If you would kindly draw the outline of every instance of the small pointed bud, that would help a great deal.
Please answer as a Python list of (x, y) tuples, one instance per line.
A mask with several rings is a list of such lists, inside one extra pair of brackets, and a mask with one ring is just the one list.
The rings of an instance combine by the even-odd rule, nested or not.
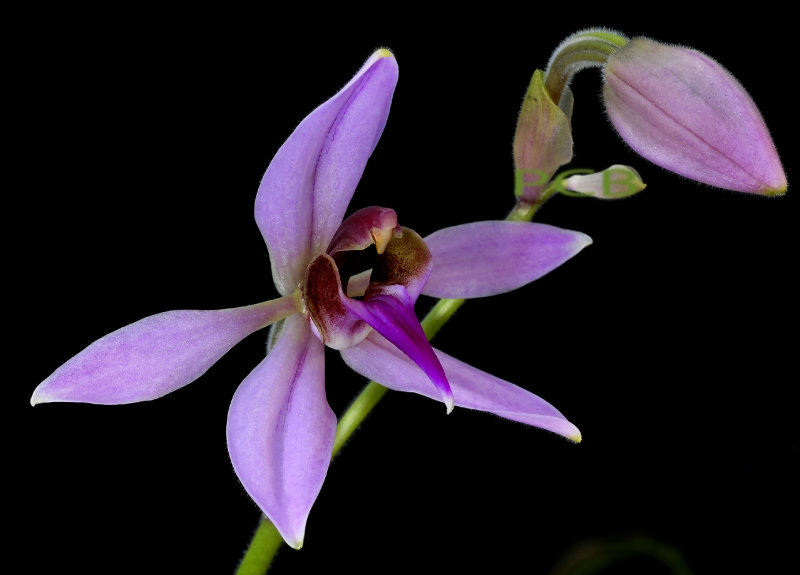
[[(515, 166), (515, 185), (516, 195), (534, 203), (539, 197), (544, 187), (559, 167), (571, 161), (573, 144), (569, 116), (553, 101), (545, 88), (542, 71), (536, 70), (526, 93), (519, 116), (513, 146), (513, 151)], [(563, 100), (571, 111), (571, 92)]]
[(786, 177), (764, 120), (753, 101), (738, 81), (718, 63), (703, 53), (683, 47), (663, 44), (645, 38), (635, 38), (610, 56), (605, 66), (603, 96), (609, 118), (620, 135), (635, 151), (654, 163), (676, 173), (697, 181), (726, 189), (769, 195), (782, 195), (787, 187)]
[(570, 176), (562, 181), (563, 189), (573, 192), (602, 199), (616, 199), (628, 197), (642, 191), (646, 187), (637, 171), (630, 167), (622, 165), (613, 165), (603, 171), (584, 175), (577, 174)]

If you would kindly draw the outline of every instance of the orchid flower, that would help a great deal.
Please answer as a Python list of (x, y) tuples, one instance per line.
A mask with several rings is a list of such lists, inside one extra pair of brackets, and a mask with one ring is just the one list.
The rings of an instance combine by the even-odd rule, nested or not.
[(255, 202), (255, 218), (268, 248), (274, 283), (281, 297), (255, 305), (214, 311), (176, 310), (150, 316), (101, 338), (68, 361), (37, 387), (30, 403), (75, 402), (118, 404), (155, 399), (194, 381), (242, 338), (273, 324), (268, 353), (239, 386), (230, 405), (227, 426), (228, 452), (242, 485), (291, 547), (302, 547), (308, 514), (321, 488), (331, 457), (337, 421), (326, 400), (324, 380), (324, 346), (339, 349), (349, 367), (391, 389), (415, 392), (444, 402), (449, 413), (454, 405), (486, 411), (580, 441), (580, 431), (548, 403), (524, 389), (476, 369), (432, 348), (413, 310), (419, 294), (460, 298), (483, 297), (515, 289), (554, 269), (591, 242), (585, 234), (527, 222), (484, 221), (443, 229), (424, 239), (399, 223), (394, 210), (369, 206), (344, 217), (354, 190), (386, 123), (398, 75), (397, 61), (388, 50), (377, 50), (344, 88), (306, 117), (277, 152), (262, 179)]

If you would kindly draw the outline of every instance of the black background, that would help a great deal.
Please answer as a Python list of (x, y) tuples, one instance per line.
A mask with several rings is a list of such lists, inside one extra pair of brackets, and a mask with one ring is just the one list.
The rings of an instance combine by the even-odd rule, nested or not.
[[(264, 332), (246, 339), (197, 382), (155, 402), (113, 407), (71, 404), (28, 406), (36, 384), (92, 340), (142, 317), (169, 309), (216, 309), (256, 303), (275, 296), (265, 247), (251, 215), (255, 192), (272, 155), (302, 118), (341, 87), (377, 47), (393, 50), (402, 70), (388, 124), (350, 206), (383, 205), (396, 209), (402, 223), (424, 235), (449, 224), (503, 218), (514, 202), (511, 142), (521, 99), (534, 68), (543, 68), (559, 40), (584, 27), (601, 25), (701, 49), (732, 70), (761, 107), (789, 176), (790, 192), (782, 198), (765, 198), (704, 187), (655, 167), (625, 147), (603, 115), (598, 71), (584, 71), (575, 79), (574, 167), (598, 170), (616, 162), (636, 166), (649, 186), (645, 193), (616, 203), (556, 197), (537, 214), (537, 221), (587, 232), (595, 243), (548, 276), (512, 294), (469, 302), (434, 340), (437, 347), (547, 398), (583, 431), (584, 442), (576, 446), (544, 431), (461, 409), (446, 417), (439, 402), (390, 392), (333, 464), (308, 522), (304, 550), (282, 550), (274, 564), (274, 573), (434, 571), (546, 574), (581, 541), (634, 536), (651, 538), (679, 550), (695, 573), (766, 572), (796, 564), (798, 447), (794, 426), (798, 201), (792, 190), (796, 123), (787, 14), (727, 16), (726, 24), (670, 5), (668, 13), (581, 15), (578, 10), (534, 8), (491, 14), (481, 11), (434, 18), (388, 5), (353, 14), (307, 12), (293, 17), (228, 10), (68, 12), (19, 16), (21, 39), (10, 52), (11, 173), (18, 174), (6, 214), (11, 316), (11, 427), (7, 433), (11, 553), (36, 572), (232, 573), (260, 516), (233, 473), (224, 443), (227, 407), (237, 385), (263, 356)], [(340, 414), (365, 382), (328, 349), (327, 394), (333, 410)], [(639, 573), (667, 572), (647, 562), (636, 565)]]

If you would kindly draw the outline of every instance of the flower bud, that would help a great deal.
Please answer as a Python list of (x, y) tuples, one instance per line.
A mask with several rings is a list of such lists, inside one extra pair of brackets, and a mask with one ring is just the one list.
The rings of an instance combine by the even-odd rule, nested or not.
[(727, 189), (769, 195), (782, 195), (787, 187), (787, 181), (774, 145), (764, 121), (753, 101), (738, 81), (718, 63), (703, 53), (683, 47), (663, 44), (645, 38), (635, 38), (611, 55), (604, 68), (603, 97), (609, 118), (620, 135), (635, 151), (654, 163), (676, 173), (700, 182)]
[(637, 171), (630, 167), (622, 165), (613, 165), (605, 170), (587, 175), (571, 175), (561, 181), (562, 191), (567, 190), (582, 195), (591, 196), (602, 199), (616, 199), (628, 197), (642, 191), (646, 187)]

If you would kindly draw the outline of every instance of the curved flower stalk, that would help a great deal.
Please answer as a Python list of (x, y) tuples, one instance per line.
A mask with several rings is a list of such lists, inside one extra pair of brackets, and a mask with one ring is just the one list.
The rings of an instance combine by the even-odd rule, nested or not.
[(385, 125), (399, 71), (392, 53), (379, 49), (342, 90), (306, 117), (275, 155), (264, 176), (255, 201), (255, 218), (267, 245), (278, 299), (250, 306), (216, 311), (171, 311), (148, 317), (103, 337), (69, 360), (36, 388), (31, 403), (80, 401), (110, 405), (154, 399), (194, 381), (240, 340), (259, 329), (275, 323), (268, 354), (243, 381), (233, 397), (228, 413), (227, 436), (230, 458), (241, 483), (291, 547), (302, 547), (308, 514), (320, 490), (330, 462), (337, 422), (325, 398), (324, 345), (338, 349), (352, 369), (392, 389), (413, 392), (443, 401), (450, 411), (455, 405), (489, 412), (537, 426), (579, 442), (580, 431), (550, 404), (523, 389), (460, 362), (431, 348), (413, 311), (419, 294), (460, 298), (488, 296), (515, 289), (554, 269), (591, 242), (584, 234), (539, 224), (515, 222), (479, 222), (441, 230), (424, 239), (400, 225), (393, 209), (367, 207), (343, 219), (354, 190)]
[(513, 153), (515, 172), (515, 190), (521, 214), (543, 203), (553, 193), (553, 187), (549, 185), (558, 168), (570, 162), (573, 155), (573, 142), (571, 120), (574, 97), (568, 85), (576, 73), (584, 68), (601, 66), (609, 56), (627, 42), (626, 38), (611, 30), (598, 28), (584, 30), (573, 34), (560, 43), (551, 57), (546, 72), (535, 70), (526, 92), (518, 118), (513, 144)]

